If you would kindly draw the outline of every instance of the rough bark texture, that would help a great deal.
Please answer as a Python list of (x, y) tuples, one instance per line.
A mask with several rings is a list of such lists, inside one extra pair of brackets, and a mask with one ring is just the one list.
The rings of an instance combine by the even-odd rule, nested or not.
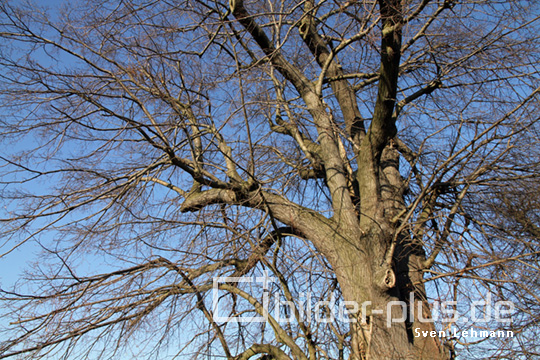
[[(470, 188), (537, 177), (537, 156), (528, 168), (512, 166), (526, 155), (513, 148), (516, 134), (538, 139), (538, 131), (527, 120), (537, 109), (537, 74), (528, 63), (517, 70), (509, 59), (539, 40), (527, 27), (539, 19), (509, 19), (510, 7), (474, 1), (450, 15), (456, 1), (402, 0), (327, 2), (185, 0), (181, 2), (127, 0), (119, 2), (85, 2), (84, 8), (49, 17), (26, 5), (0, 3), (0, 87), (0, 129), (3, 135), (42, 141), (21, 151), (16, 146), (1, 158), (2, 194), (13, 202), (3, 206), (1, 235), (16, 243), (6, 254), (34, 238), (55, 263), (48, 273), (39, 266), (34, 279), (44, 296), (0, 290), (0, 299), (19, 311), (12, 317), (16, 335), (0, 344), (0, 358), (20, 355), (54, 357), (66, 343), (64, 359), (91, 333), (97, 334), (80, 358), (91, 357), (102, 343), (121, 341), (154, 316), (174, 329), (195, 309), (208, 327), (208, 357), (218, 346), (227, 360), (268, 359), (314, 359), (350, 356), (350, 360), (405, 359), (445, 360), (452, 357), (437, 337), (414, 336), (414, 330), (435, 331), (431, 318), (424, 276), (431, 270), (432, 282), (462, 266), (475, 270), (497, 266), (502, 255), (493, 249), (491, 265), (464, 256), (474, 246), (494, 249), (481, 217), (474, 230), (463, 201)], [(226, 282), (217, 287), (232, 304), (231, 314), (238, 317), (248, 314), (268, 315), (258, 298), (272, 291), (293, 303), (297, 294), (309, 291), (359, 304), (349, 328), (314, 325), (297, 317), (289, 328), (268, 317), (262, 326), (219, 324), (208, 307), (215, 276), (252, 276), (268, 269), (277, 279), (275, 288), (260, 291)], [(512, 207), (512, 196), (489, 206), (513, 212), (515, 232), (538, 237), (538, 228), (530, 219), (537, 203), (527, 212)], [(77, 275), (76, 266), (88, 254), (103, 254), (108, 267), (104, 274)], [(480, 243), (445, 253), (445, 245), (457, 234)], [(155, 358), (170, 336), (166, 331), (151, 352)], [(439, 92), (456, 96), (459, 110)], [(340, 343), (328, 350), (321, 344), (329, 339)], [(507, 284), (514, 284), (501, 269), (496, 271)], [(475, 20), (495, 27), (482, 30)], [(473, 21), (459, 14), (476, 13)], [(504, 224), (493, 226), (501, 235)], [(479, 271), (475, 279), (489, 279)], [(207, 333), (197, 328), (199, 340)], [(497, 105), (484, 109), (496, 97)], [(501, 11), (493, 19), (488, 11)], [(407, 304), (405, 320), (401, 303)]]
[[(309, 221), (305, 225), (313, 231), (302, 230), (302, 225), (288, 222), (278, 209), (272, 210), (276, 218), (296, 228), (324, 254), (334, 269), (345, 300), (361, 304), (368, 301), (372, 303), (365, 317), (353, 326), (353, 359), (443, 359), (448, 357), (434, 338), (414, 338), (411, 331), (413, 326), (432, 329), (431, 324), (397, 322), (387, 326), (387, 305), (390, 301), (407, 300), (413, 292), (417, 303), (425, 300), (425, 292), (422, 285), (416, 285), (422, 278), (422, 254), (413, 251), (410, 244), (405, 244), (406, 234), (394, 234), (396, 227), (392, 222), (394, 217), (404, 209), (403, 196), (404, 187), (399, 171), (399, 153), (392, 147), (391, 140), (396, 134), (394, 108), (396, 101), (401, 49), (401, 29), (402, 25), (401, 2), (394, 0), (379, 0), (382, 26), (381, 60), (377, 98), (372, 122), (366, 134), (353, 90), (346, 80), (333, 81), (331, 85), (344, 117), (348, 134), (357, 144), (358, 173), (357, 179), (359, 199), (358, 211), (349, 192), (345, 167), (338, 148), (339, 139), (333, 129), (334, 123), (332, 116), (321, 101), (314, 86), (309, 84), (303, 76), (293, 71), (250, 16), (241, 1), (236, 1), (232, 13), (251, 34), (283, 76), (292, 82), (303, 98), (317, 126), (321, 147), (318, 154), (324, 163), (325, 178), (331, 194), (334, 212), (329, 229), (322, 230)], [(300, 34), (317, 61), (330, 78), (344, 75), (341, 68), (315, 29), (312, 3), (307, 1), (305, 16), (299, 27)], [(394, 306), (390, 317), (396, 319), (401, 318), (401, 309)], [(424, 305), (425, 312), (429, 313), (429, 309)], [(389, 254), (395, 248), (395, 254)]]

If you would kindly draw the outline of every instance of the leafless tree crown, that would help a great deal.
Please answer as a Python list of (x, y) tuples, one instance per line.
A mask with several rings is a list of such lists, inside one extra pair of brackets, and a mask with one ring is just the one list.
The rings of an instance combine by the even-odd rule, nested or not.
[[(57, 359), (251, 359), (421, 359), (482, 358), (513, 359), (538, 357), (540, 199), (539, 86), (540, 41), (539, 6), (535, 1), (439, 0), (317, 1), (171, 0), (75, 1), (49, 8), (40, 3), (0, 0), (0, 175), (1, 215), (0, 264), (24, 253), (38, 254), (14, 284), (0, 284), (0, 358)], [(454, 301), (461, 315), (470, 318), (473, 301), (488, 298), (515, 304), (511, 322), (447, 322), (431, 302)], [(369, 303), (365, 313), (350, 308), (348, 321), (324, 322), (308, 317), (307, 304), (323, 301)], [(513, 331), (514, 338), (416, 337), (414, 331), (466, 330), (470, 328)], [(258, 281), (213, 283), (214, 277), (261, 277), (266, 273), (274, 279), (265, 290)], [(267, 322), (249, 323), (217, 320), (213, 302), (215, 293), (223, 315), (237, 320), (267, 314)], [(386, 319), (400, 317), (401, 307), (387, 307), (394, 300), (424, 312), (387, 326)], [(330, 304), (309, 315), (329, 316)], [(419, 318), (438, 318), (432, 323)]]

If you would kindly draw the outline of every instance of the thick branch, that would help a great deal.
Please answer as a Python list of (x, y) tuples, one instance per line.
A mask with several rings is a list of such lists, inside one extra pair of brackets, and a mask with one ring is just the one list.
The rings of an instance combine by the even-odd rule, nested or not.
[(375, 156), (379, 156), (387, 141), (396, 134), (395, 122), (392, 116), (397, 93), (397, 84), (399, 73), (399, 67), (401, 52), (401, 37), (402, 37), (400, 25), (402, 18), (400, 11), (399, 1), (393, 0), (379, 0), (383, 22), (381, 49), (381, 64), (379, 72), (380, 76), (376, 101), (373, 118), (368, 134), (368, 139)]
[(337, 262), (334, 245), (336, 244), (328, 239), (342, 239), (349, 242), (347, 237), (352, 233), (359, 230), (355, 228), (340, 228), (340, 224), (331, 219), (327, 219), (319, 213), (294, 203), (278, 195), (260, 190), (255, 190), (243, 193), (238, 193), (232, 190), (214, 189), (191, 194), (184, 202), (179, 210), (182, 212), (192, 212), (197, 211), (207, 206), (218, 204), (238, 205), (260, 210), (266, 212), (270, 211), (276, 220), (290, 227), (294, 234), (310, 240), (315, 246), (320, 251), (328, 258), (334, 258)]
[(401, 27), (402, 19), (400, 2), (396, 0), (379, 0), (382, 23), (381, 57), (380, 74), (377, 97), (372, 121), (367, 134), (363, 140), (358, 155), (358, 162), (359, 166), (358, 177), (361, 201), (361, 213), (365, 215), (364, 220), (370, 222), (374, 219), (381, 219), (383, 215), (383, 209), (379, 206), (380, 200), (379, 169), (381, 153), (387, 143), (397, 132), (393, 115), (397, 92), (397, 86), (399, 71), (401, 40)]
[(285, 60), (282, 55), (275, 47), (268, 38), (261, 27), (257, 24), (244, 7), (242, 0), (232, 1), (232, 13), (251, 35), (263, 51), (269, 58), (273, 66), (289, 81), (293, 84), (305, 102), (315, 122), (319, 136), (319, 141), (322, 149), (321, 154), (325, 167), (327, 184), (331, 193), (333, 210), (340, 223), (347, 227), (357, 227), (355, 208), (348, 189), (347, 176), (342, 159), (339, 155), (339, 150), (337, 145), (334, 120), (320, 97), (315, 91), (313, 84), (295, 67)]
[(335, 55), (331, 53), (327, 47), (325, 42), (318, 33), (315, 25), (314, 8), (313, 1), (307, 1), (305, 5), (305, 15), (299, 27), (299, 31), (304, 41), (314, 56), (316, 61), (327, 74), (322, 74), (323, 78), (330, 77), (336, 79), (330, 83), (335, 96), (340, 106), (345, 122), (348, 135), (353, 139), (358, 135), (364, 134), (365, 130), (356, 99), (356, 94), (350, 85), (344, 77), (344, 72)]
[(233, 0), (231, 3), (232, 7), (231, 11), (234, 16), (251, 35), (257, 43), (266, 56), (268, 56), (272, 64), (286, 79), (292, 83), (300, 94), (305, 94), (306, 92), (311, 90), (312, 85), (308, 79), (296, 68), (285, 59), (279, 51), (275, 47), (259, 25), (255, 21), (252, 15), (249, 14), (245, 8), (242, 0)]

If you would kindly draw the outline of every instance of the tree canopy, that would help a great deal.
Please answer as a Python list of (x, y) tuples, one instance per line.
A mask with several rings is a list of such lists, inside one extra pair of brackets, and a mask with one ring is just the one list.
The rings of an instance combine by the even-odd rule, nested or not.
[[(0, 263), (28, 245), (40, 254), (14, 286), (0, 286), (0, 358), (117, 359), (130, 358), (323, 359), (449, 359), (462, 354), (463, 358), (527, 358), (538, 354), (539, 193), (540, 159), (539, 116), (540, 10), (534, 1), (443, 0), (309, 1), (104, 0), (70, 1), (47, 8), (38, 3), (0, 0), (0, 100), (2, 229)], [(462, 331), (474, 329), (513, 331), (513, 337), (467, 337)], [(514, 304), (504, 319), (492, 317), (499, 301)], [(456, 331), (458, 336), (415, 336), (417, 332)], [(445, 301), (461, 315), (457, 319), (438, 305)], [(341, 307), (341, 318), (329, 321), (334, 306)], [(260, 322), (243, 321), (252, 315), (266, 319)], [(475, 301), (490, 301), (479, 311)]]

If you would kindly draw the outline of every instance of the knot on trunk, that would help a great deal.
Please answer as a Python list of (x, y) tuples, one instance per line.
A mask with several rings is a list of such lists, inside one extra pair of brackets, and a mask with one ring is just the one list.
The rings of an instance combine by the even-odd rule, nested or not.
[(392, 288), (395, 286), (396, 282), (396, 277), (394, 271), (391, 269), (387, 269), (385, 273), (385, 276), (383, 277), (382, 286), (388, 289)]

